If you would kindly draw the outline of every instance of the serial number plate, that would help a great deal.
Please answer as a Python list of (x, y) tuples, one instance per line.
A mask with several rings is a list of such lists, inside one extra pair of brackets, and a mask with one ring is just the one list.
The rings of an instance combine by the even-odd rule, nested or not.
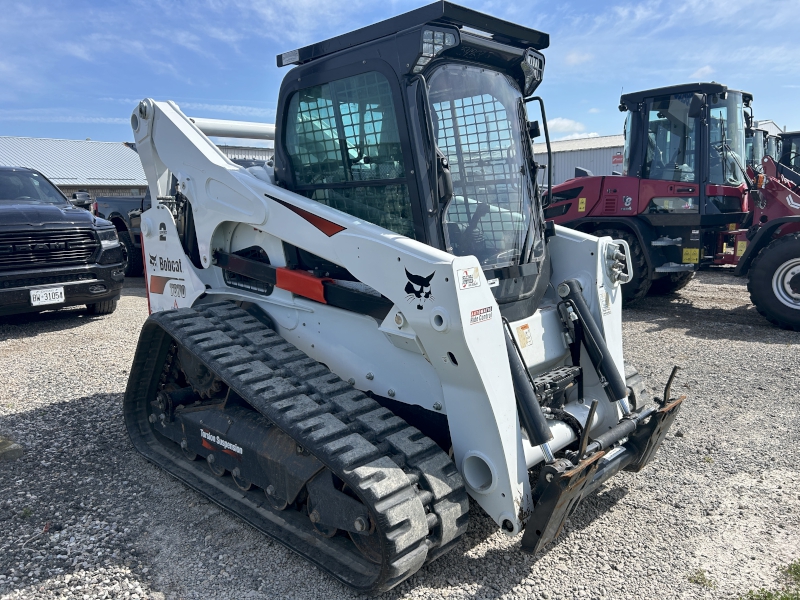
[(53, 288), (30, 290), (31, 305), (35, 306), (61, 303), (65, 301), (64, 288), (62, 287), (56, 287), (58, 288)]

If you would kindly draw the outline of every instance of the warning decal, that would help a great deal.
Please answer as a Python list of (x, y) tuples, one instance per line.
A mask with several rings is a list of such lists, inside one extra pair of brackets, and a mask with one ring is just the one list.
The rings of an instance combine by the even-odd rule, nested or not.
[(479, 323), (487, 321), (492, 318), (492, 306), (480, 309), (471, 311), (470, 321), (470, 325)]
[(528, 324), (525, 324), (516, 328), (518, 342), (521, 348), (525, 348), (533, 343), (532, 335)]
[(459, 269), (457, 273), (459, 289), (468, 289), (478, 287), (481, 285), (480, 274), (480, 267), (473, 267), (466, 269)]

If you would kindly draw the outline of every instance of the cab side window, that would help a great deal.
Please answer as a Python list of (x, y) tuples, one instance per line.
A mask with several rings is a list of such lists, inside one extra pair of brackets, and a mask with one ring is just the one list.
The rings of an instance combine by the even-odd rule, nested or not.
[(387, 79), (379, 72), (369, 72), (296, 91), (290, 99), (285, 140), (286, 150), (291, 159), (295, 185), (294, 191), (312, 199), (407, 237), (415, 238), (413, 219), (392, 91)]

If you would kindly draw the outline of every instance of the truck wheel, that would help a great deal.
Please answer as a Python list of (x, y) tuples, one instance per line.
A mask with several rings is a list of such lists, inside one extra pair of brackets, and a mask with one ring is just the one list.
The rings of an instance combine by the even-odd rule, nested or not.
[(777, 239), (761, 250), (751, 265), (749, 272), (748, 290), (752, 301), (759, 313), (772, 323), (784, 329), (800, 331), (800, 233), (795, 233)]
[(134, 277), (141, 276), (143, 271), (143, 265), (141, 249), (135, 247), (130, 235), (127, 231), (119, 231), (118, 234), (123, 253), (124, 261), (124, 273), (126, 277)]
[(652, 296), (659, 295), (668, 295), (676, 292), (686, 287), (693, 278), (695, 272), (684, 272), (680, 273), (671, 273), (658, 279), (653, 280), (648, 293)]
[(623, 239), (628, 243), (632, 257), (632, 280), (622, 286), (623, 306), (629, 306), (639, 301), (646, 296), (651, 286), (652, 278), (643, 252), (637, 237), (629, 231), (614, 229), (597, 229), (591, 234), (599, 237), (608, 236), (614, 239)]
[(108, 300), (110, 301), (105, 301), (91, 304), (87, 304), (87, 313), (94, 315), (104, 315), (113, 313), (116, 309), (117, 305), (117, 300)]

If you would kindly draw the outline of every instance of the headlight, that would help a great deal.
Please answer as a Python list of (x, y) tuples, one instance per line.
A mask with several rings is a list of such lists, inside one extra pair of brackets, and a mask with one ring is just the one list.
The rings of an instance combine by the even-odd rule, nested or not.
[(103, 249), (108, 249), (113, 248), (119, 246), (119, 241), (116, 229), (105, 229), (103, 230), (98, 230), (97, 233)]

